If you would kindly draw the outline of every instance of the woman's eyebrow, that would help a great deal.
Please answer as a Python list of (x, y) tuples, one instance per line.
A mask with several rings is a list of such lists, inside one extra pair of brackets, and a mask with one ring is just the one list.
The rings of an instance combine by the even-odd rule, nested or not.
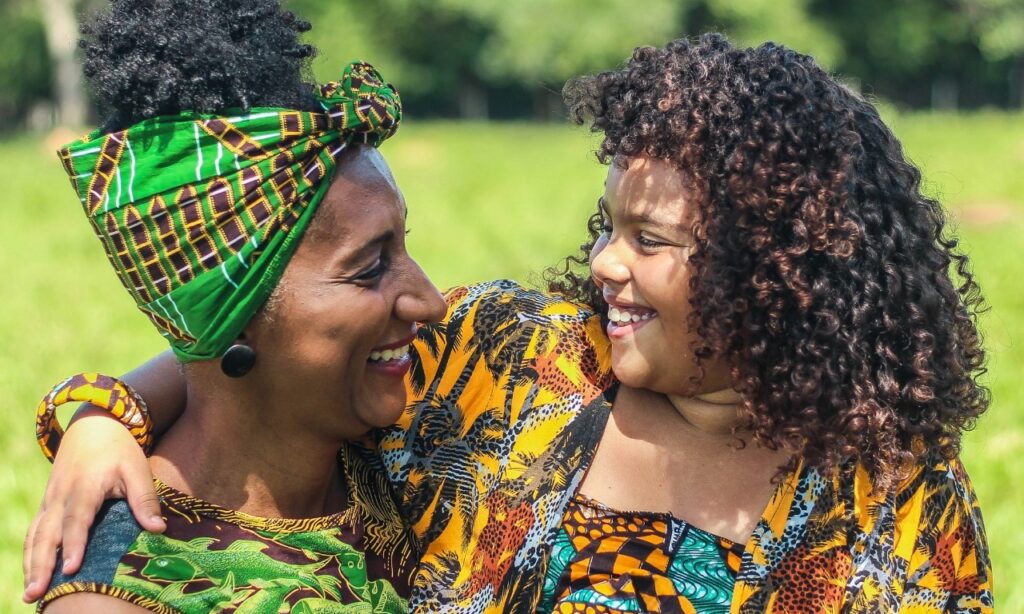
[(372, 255), (378, 250), (380, 245), (384, 244), (394, 239), (395, 235), (394, 230), (386, 230), (375, 237), (367, 241), (358, 247), (350, 251), (346, 250), (345, 254), (338, 257), (335, 261), (345, 265), (357, 263)]

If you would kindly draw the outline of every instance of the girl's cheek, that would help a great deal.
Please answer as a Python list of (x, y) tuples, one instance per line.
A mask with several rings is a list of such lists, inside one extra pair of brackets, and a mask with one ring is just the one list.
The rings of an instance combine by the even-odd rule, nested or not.
[(602, 233), (597, 239), (591, 249), (589, 256), (589, 264), (592, 268), (595, 259), (600, 252), (604, 250), (608, 242), (608, 233)]

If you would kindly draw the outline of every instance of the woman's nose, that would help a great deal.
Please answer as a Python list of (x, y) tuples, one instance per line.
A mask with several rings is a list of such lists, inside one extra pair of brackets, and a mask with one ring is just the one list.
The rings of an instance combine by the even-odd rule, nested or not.
[(402, 321), (427, 323), (437, 322), (444, 318), (447, 311), (447, 306), (441, 294), (416, 262), (410, 259), (407, 271), (407, 287), (398, 297), (395, 308), (396, 314)]

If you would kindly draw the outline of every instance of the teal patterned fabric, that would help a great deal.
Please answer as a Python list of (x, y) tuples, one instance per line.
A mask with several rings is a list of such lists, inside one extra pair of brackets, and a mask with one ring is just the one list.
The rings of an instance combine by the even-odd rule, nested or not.
[(636, 613), (653, 611), (694, 612), (716, 614), (729, 612), (738, 566), (744, 547), (706, 532), (668, 514), (617, 511), (578, 495), (568, 509), (563, 524), (554, 541), (538, 612), (576, 612), (581, 604), (596, 606), (595, 612)]

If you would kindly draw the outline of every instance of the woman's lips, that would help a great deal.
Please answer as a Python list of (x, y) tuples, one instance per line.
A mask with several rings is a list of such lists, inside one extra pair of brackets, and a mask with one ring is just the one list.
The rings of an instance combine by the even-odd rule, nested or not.
[(367, 359), (368, 367), (375, 372), (385, 375), (401, 377), (407, 373), (411, 365), (411, 345), (416, 337), (415, 331), (407, 337), (381, 346), (372, 350)]
[(410, 353), (405, 353), (403, 356), (389, 360), (382, 360), (380, 361), (368, 360), (367, 365), (368, 369), (379, 374), (396, 377), (404, 377), (409, 370), (412, 362)]
[(393, 342), (375, 348), (370, 352), (382, 352), (386, 350), (392, 350), (404, 346), (409, 345), (416, 339), (416, 332), (414, 331), (408, 336)]

